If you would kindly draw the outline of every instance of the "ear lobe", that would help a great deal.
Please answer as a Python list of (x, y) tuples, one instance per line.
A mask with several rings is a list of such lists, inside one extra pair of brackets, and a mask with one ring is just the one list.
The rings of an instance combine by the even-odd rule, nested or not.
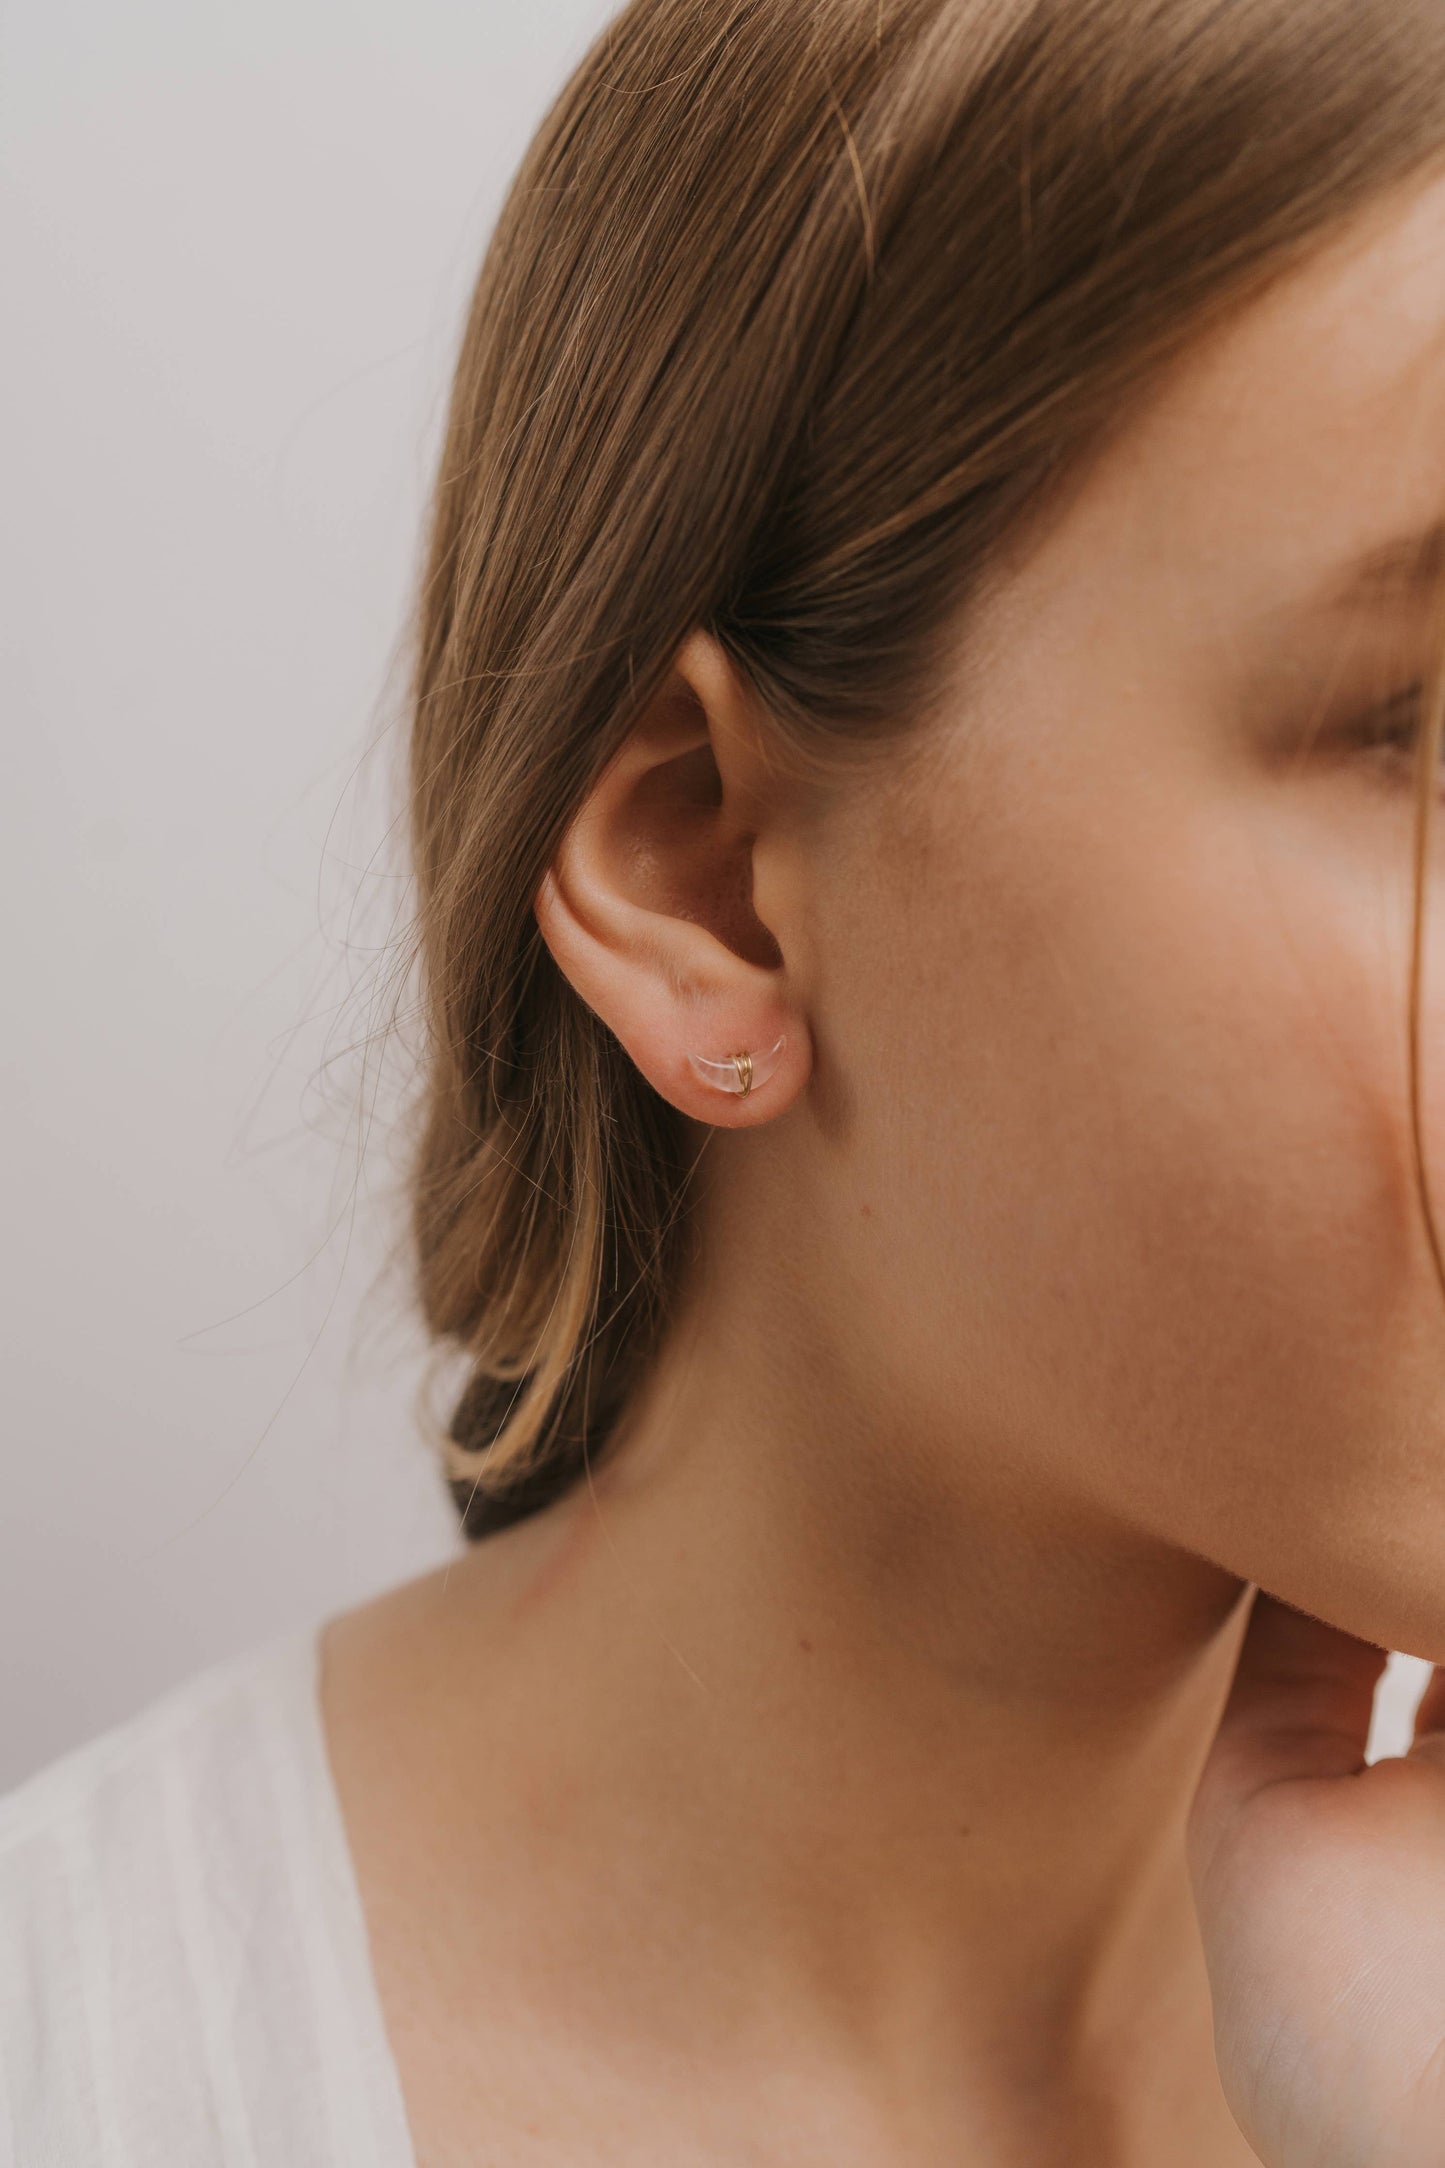
[(566, 833), (533, 901), (538, 925), (557, 964), (580, 996), (613, 1031), (656, 1090), (691, 1118), (742, 1127), (781, 1111), (800, 1091), (811, 1063), (810, 1042), (776, 933), (760, 921), (753, 903), (753, 829), (743, 824), (713, 754), (708, 714), (692, 688), (674, 678), (596, 782)]

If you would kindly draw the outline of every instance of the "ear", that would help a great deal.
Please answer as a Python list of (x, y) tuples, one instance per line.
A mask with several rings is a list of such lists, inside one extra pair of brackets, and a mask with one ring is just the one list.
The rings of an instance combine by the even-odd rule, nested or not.
[[(681, 645), (668, 679), (575, 815), (534, 900), (535, 915), (548, 948), (578, 993), (612, 1030), (655, 1089), (688, 1116), (719, 1126), (742, 1127), (769, 1119), (795, 1101), (811, 1068), (811, 1041), (783, 942), (760, 908), (760, 864), (775, 864), (788, 792), (767, 767), (754, 697), (714, 637), (698, 630)], [(757, 1072), (748, 1091), (721, 1088), (688, 1057), (715, 1064), (715, 1077), (738, 1085), (733, 1055), (753, 1056)]]

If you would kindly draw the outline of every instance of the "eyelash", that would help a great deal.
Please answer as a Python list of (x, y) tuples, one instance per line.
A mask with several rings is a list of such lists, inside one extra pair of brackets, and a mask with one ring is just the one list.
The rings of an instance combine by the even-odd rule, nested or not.
[(1423, 681), (1419, 681), (1370, 712), (1351, 735), (1363, 748), (1389, 756), (1391, 763), (1413, 756), (1423, 719), (1422, 711), (1426, 690)]

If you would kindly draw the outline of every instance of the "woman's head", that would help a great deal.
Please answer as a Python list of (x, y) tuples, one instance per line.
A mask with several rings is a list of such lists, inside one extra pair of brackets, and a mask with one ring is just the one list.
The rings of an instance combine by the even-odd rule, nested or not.
[[(1445, 20), (1422, 0), (1242, 0), (642, 2), (600, 38), (533, 140), (484, 264), (457, 375), (419, 624), (411, 815), (429, 1032), (415, 1220), (426, 1318), (473, 1366), (454, 1421), (450, 1471), (470, 1534), (533, 1508), (603, 1453), (685, 1295), (765, 1258), (805, 1351), (896, 1425), (1005, 1465), (1397, 1642), (1428, 1623), (1404, 1516), (1424, 1543), (1444, 1513), (1432, 1446), (1445, 1325), (1411, 1166), (1406, 1054), (1412, 765), (1362, 743), (1389, 697), (1429, 678), (1441, 643), (1434, 585), (1378, 579), (1371, 605), (1326, 595), (1350, 560), (1445, 513)], [(778, 1073), (746, 1099), (715, 1092), (687, 1063), (785, 1039)], [(1445, 1126), (1427, 1061), (1422, 1138)]]

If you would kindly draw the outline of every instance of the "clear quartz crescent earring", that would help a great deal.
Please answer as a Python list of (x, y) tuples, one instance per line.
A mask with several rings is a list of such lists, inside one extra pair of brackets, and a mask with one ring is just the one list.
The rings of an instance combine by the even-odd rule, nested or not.
[(695, 1072), (705, 1081), (723, 1091), (744, 1096), (769, 1079), (776, 1071), (785, 1039), (783, 1034), (770, 1049), (755, 1054), (745, 1051), (717, 1060), (689, 1052), (688, 1059)]

